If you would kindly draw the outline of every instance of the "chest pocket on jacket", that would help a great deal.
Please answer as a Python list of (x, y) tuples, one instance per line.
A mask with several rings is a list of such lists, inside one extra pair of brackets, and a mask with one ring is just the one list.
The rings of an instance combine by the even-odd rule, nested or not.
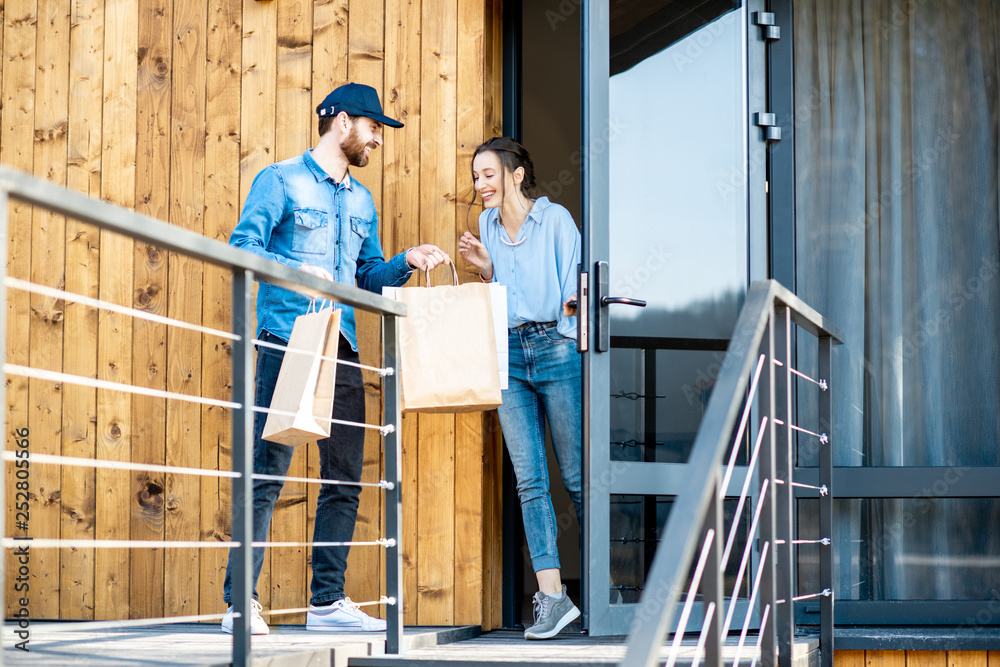
[(370, 235), (371, 225), (371, 221), (362, 217), (350, 216), (350, 234), (347, 234), (348, 249), (351, 257), (356, 260), (360, 253), (364, 241)]
[(292, 245), (293, 252), (308, 254), (326, 254), (329, 246), (329, 233), (328, 212), (317, 209), (297, 209), (293, 211), (294, 225)]

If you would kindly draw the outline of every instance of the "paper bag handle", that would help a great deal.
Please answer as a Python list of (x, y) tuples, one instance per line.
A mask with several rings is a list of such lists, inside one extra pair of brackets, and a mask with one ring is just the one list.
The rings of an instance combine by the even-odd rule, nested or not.
[(316, 308), (316, 298), (312, 298), (309, 305), (307, 309), (307, 314), (314, 312), (320, 312), (324, 309), (324, 304), (329, 303), (332, 307), (333, 302), (326, 299), (320, 299), (320, 304), (319, 308)]
[[(450, 262), (449, 265), (451, 268), (453, 275), (453, 281), (454, 286), (459, 286), (459, 279), (456, 268), (454, 262)], [(431, 287), (432, 285), (430, 278), (430, 270), (425, 268), (425, 276), (427, 287)]]

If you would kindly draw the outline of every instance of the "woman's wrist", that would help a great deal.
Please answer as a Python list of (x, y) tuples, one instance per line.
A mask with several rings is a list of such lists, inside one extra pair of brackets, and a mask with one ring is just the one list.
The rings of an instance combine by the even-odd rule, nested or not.
[(480, 269), (479, 276), (483, 282), (492, 282), (494, 273), (492, 264), (491, 264)]

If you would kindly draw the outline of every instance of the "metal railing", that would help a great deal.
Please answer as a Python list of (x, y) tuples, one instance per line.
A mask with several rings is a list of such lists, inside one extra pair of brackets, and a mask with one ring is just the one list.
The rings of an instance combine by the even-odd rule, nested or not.
[[(5, 363), (0, 368), (0, 404), (7, 405), (6, 376), (18, 375), (38, 380), (80, 384), (108, 391), (142, 393), (169, 400), (186, 400), (223, 407), (232, 410), (232, 471), (160, 466), (151, 464), (86, 459), (6, 451), (3, 458), (8, 461), (23, 458), (31, 465), (53, 464), (191, 474), (232, 479), (232, 541), (150, 542), (8, 538), (5, 523), (7, 511), (0, 513), (0, 533), (5, 549), (154, 547), (159, 548), (234, 548), (232, 602), (236, 613), (233, 636), (233, 665), (242, 666), (251, 663), (250, 603), (253, 589), (252, 547), (271, 544), (252, 542), (253, 474), (253, 414), (269, 410), (254, 404), (253, 333), (253, 284), (256, 279), (316, 298), (331, 300), (381, 315), (383, 324), (383, 368), (377, 370), (382, 378), (384, 426), (374, 426), (384, 438), (384, 479), (375, 485), (385, 492), (385, 538), (364, 545), (386, 547), (386, 595), (379, 601), (387, 605), (386, 653), (401, 653), (403, 646), (401, 469), (401, 442), (398, 426), (401, 422), (398, 364), (398, 318), (407, 314), (403, 304), (351, 286), (330, 282), (156, 219), (78, 193), (0, 165), (0, 257), (8, 258), (9, 206), (11, 199), (232, 271), (232, 332), (218, 331), (115, 304), (59, 291), (58, 298), (228, 338), (232, 346), (232, 402), (160, 391)], [(38, 293), (55, 290), (8, 275), (4, 269), (4, 285), (0, 287), (0, 349), (7, 351), (8, 289), (24, 289)], [(136, 620), (72, 623), (74, 630), (135, 626), (222, 619), (222, 614)], [(5, 556), (0, 561), (0, 609), (5, 609)], [(316, 483), (337, 483), (333, 480), (287, 478), (283, 479)], [(5, 474), (0, 474), (0, 497), (6, 499)], [(6, 412), (0, 414), (0, 430), (6, 435)], [(132, 270), (130, 260), (122, 270)], [(0, 650), (0, 667), (5, 660)]]
[[(755, 609), (759, 610), (759, 631), (749, 664), (754, 667), (759, 659), (766, 667), (791, 667), (795, 634), (794, 602), (817, 597), (821, 598), (819, 647), (822, 667), (833, 666), (833, 612), (831, 396), (831, 347), (844, 341), (841, 333), (820, 314), (774, 280), (754, 282), (742, 310), (689, 457), (688, 485), (677, 497), (666, 522), (631, 629), (623, 665), (635, 667), (659, 664), (661, 648), (679, 605), (683, 603), (666, 663), (671, 667), (681, 654), (681, 644), (696, 596), (700, 590), (704, 616), (692, 663), (696, 667), (703, 657), (709, 667), (723, 665), (723, 645), (732, 628), (738, 593), (754, 556), (757, 562), (746, 616), (742, 622), (733, 665), (740, 663)], [(818, 494), (820, 539), (807, 542), (820, 544), (819, 590), (795, 595), (795, 546), (803, 541), (795, 539), (795, 489)], [(757, 435), (749, 457), (749, 470), (728, 535), (723, 523), (723, 501), (756, 404)], [(819, 451), (819, 486), (803, 485), (792, 480), (797, 434), (814, 439)], [(723, 588), (723, 574), (732, 552), (744, 504), (749, 495), (758, 498), (729, 601)], [(818, 395), (818, 424), (807, 429), (794, 421), (794, 377), (816, 384)], [(818, 340), (818, 365), (815, 379), (793, 367), (794, 326)], [(751, 483), (759, 486), (750, 495)]]

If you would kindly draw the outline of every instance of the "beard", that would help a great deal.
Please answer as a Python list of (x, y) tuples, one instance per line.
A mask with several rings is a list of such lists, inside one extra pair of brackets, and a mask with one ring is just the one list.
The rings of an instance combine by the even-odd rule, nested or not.
[(370, 147), (374, 150), (377, 146), (372, 142), (367, 143), (363, 142), (358, 134), (356, 126), (352, 128), (341, 148), (350, 165), (357, 167), (363, 167), (367, 165), (370, 157), (366, 154), (365, 149)]

